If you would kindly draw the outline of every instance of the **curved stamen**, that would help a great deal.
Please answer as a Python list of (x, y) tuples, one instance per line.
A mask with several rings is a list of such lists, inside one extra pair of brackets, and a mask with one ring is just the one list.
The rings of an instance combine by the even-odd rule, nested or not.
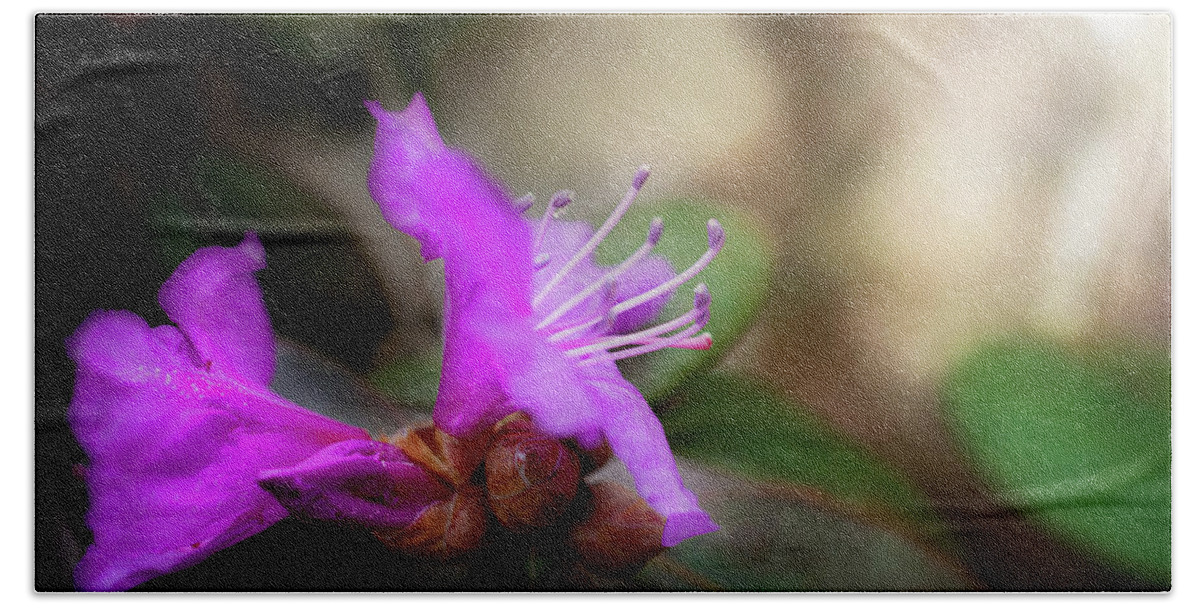
[[(535, 328), (540, 330), (546, 327), (574, 308), (622, 274), (646, 256), (657, 245), (663, 230), (663, 222), (662, 218), (657, 217), (652, 220), (645, 242), (623, 262), (598, 279), (547, 315)], [(535, 261), (535, 268), (538, 267)]]
[(548, 227), (549, 223), (556, 211), (572, 202), (573, 192), (565, 190), (562, 190), (555, 193), (551, 198), (547, 205), (546, 209), (538, 226), (533, 243), (532, 251), (537, 252), (541, 249), (541, 245)]
[(697, 275), (712, 261), (722, 248), (725, 238), (724, 230), (716, 219), (710, 219), (707, 224), (709, 247), (703, 255), (688, 269), (656, 287), (639, 295), (616, 304), (611, 310), (610, 314), (616, 315), (649, 301), (662, 294), (672, 292), (681, 285)]
[(695, 324), (692, 333), (701, 330), (708, 320), (711, 296), (705, 284), (700, 284), (695, 290), (693, 309), (668, 322), (634, 333), (612, 337), (566, 351), (566, 354), (578, 356), (607, 350), (661, 337), (665, 333), (679, 329), (693, 323)]
[[(546, 338), (548, 343), (555, 343), (564, 341), (591, 328), (597, 328), (597, 334), (603, 334), (610, 330), (615, 322), (615, 315), (605, 314), (588, 319), (557, 331)], [(616, 286), (615, 281), (609, 280), (604, 286), (603, 301), (611, 303), (613, 299)]]
[[(535, 296), (531, 302), (535, 308), (547, 294), (588, 255), (593, 252), (600, 242), (608, 235), (631, 205), (648, 177), (650, 169), (648, 165), (643, 165), (639, 167), (631, 186), (620, 202), (603, 224), (593, 235)], [(540, 244), (539, 238), (535, 243), (535, 252)], [(544, 228), (540, 228), (538, 232), (544, 232)]]
[[(709, 248), (691, 267), (667, 281), (648, 291), (616, 304), (604, 314), (587, 320), (581, 324), (585, 327), (593, 325), (606, 317), (610, 319), (614, 318), (619, 314), (651, 300), (665, 293), (670, 293), (687, 281), (699, 274), (712, 260), (719, 252), (724, 243), (725, 237), (724, 230), (716, 219), (710, 219), (707, 223)], [(550, 341), (556, 341), (554, 335), (550, 337)]]
[[(645, 345), (622, 350), (609, 352), (584, 359), (577, 364), (582, 365), (588, 365), (603, 361), (613, 361), (642, 355), (666, 348), (672, 347), (677, 344), (690, 341), (701, 337), (693, 335), (701, 328), (692, 325), (675, 334), (648, 341)], [(707, 337), (711, 340), (711, 334), (702, 334)]]
[[(709, 350), (713, 344), (713, 339), (711, 333), (706, 332), (690, 338), (682, 339), (666, 346), (666, 347), (693, 350)], [(656, 343), (657, 339), (652, 340), (644, 340), (633, 342), (630, 344), (641, 345)]]

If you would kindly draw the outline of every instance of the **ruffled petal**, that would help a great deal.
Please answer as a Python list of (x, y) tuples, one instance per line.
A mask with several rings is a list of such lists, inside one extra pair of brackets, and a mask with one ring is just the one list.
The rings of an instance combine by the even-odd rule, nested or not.
[(504, 341), (530, 332), (531, 233), (502, 189), (468, 157), (443, 145), (422, 96), (418, 93), (404, 112), (384, 111), (377, 102), (366, 102), (379, 123), (376, 135), (375, 156), (368, 179), (371, 191), (391, 225), (421, 241), (424, 259), (444, 258), (446, 285), (445, 309), (446, 341), (442, 376), (434, 418), (441, 428), (453, 434), (468, 434), (497, 419), (494, 414), (503, 408), (504, 357), (501, 351), (517, 347)]
[(429, 198), (423, 190), (415, 187), (419, 169), (429, 164), (436, 164), (447, 151), (422, 95), (417, 93), (408, 107), (400, 112), (389, 112), (377, 101), (366, 101), (365, 106), (378, 121), (375, 143), (375, 152), (368, 176), (368, 185), (372, 196), (380, 205), (384, 218), (397, 229), (417, 239), (422, 244), (422, 254), (426, 261), (440, 257), (440, 247), (442, 236), (437, 228), (437, 209), (427, 209)]
[(183, 332), (191, 342), (202, 363), (211, 369), (256, 387), (268, 387), (274, 372), (275, 360), (274, 338), (260, 288), (253, 273), (266, 267), (265, 251), (255, 234), (248, 233), (242, 243), (235, 248), (207, 247), (198, 250), (180, 265), (159, 291), (159, 303), (168, 316)]
[(259, 477), (259, 485), (270, 492), (292, 513), (323, 520), (357, 522), (368, 526), (403, 527), (413, 522), (427, 506), (450, 495), (449, 489), (408, 459), (400, 449), (390, 444), (365, 440), (349, 440), (328, 446), (307, 459), (291, 467), (262, 472)]
[(91, 314), (68, 342), (68, 351), (78, 364), (75, 394), (67, 418), (90, 461), (86, 474), (91, 502), (87, 520), (95, 538), (76, 570), (77, 586), (87, 590), (125, 590), (159, 575), (193, 565), (213, 553), (261, 531), (286, 515), (286, 510), (256, 484), (259, 471), (297, 463), (330, 443), (367, 436), (363, 431), (303, 410), (264, 390), (196, 364), (197, 356), (186, 337), (175, 327), (150, 328), (141, 318), (125, 310)]

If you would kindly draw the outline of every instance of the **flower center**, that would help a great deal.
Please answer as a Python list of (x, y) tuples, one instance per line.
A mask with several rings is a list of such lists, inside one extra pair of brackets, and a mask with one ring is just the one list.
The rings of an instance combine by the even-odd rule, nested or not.
[[(665, 225), (661, 217), (652, 220), (644, 243), (621, 263), (608, 269), (603, 275), (571, 293), (566, 293), (569, 285), (577, 285), (580, 281), (566, 281), (571, 277), (582, 273), (581, 266), (611, 232), (633, 203), (649, 175), (650, 168), (644, 164), (638, 170), (629, 189), (603, 224), (544, 284), (531, 299), (535, 309), (552, 294), (563, 297), (564, 301), (537, 321), (536, 328), (546, 334), (548, 342), (562, 345), (566, 354), (580, 359), (579, 364), (613, 361), (644, 354), (665, 348), (708, 349), (712, 343), (711, 333), (699, 333), (708, 321), (711, 296), (705, 284), (701, 283), (694, 289), (694, 304), (691, 310), (669, 321), (635, 332), (614, 335), (610, 333), (618, 315), (674, 291), (701, 272), (713, 260), (724, 244), (725, 234), (719, 222), (712, 218), (707, 222), (708, 248), (689, 268), (645, 291), (616, 301), (614, 294), (617, 280), (650, 253), (660, 240)], [(546, 234), (558, 211), (571, 202), (572, 193), (561, 190), (551, 198), (535, 230), (533, 244), (535, 273), (545, 271), (551, 260), (551, 253), (541, 251)], [(598, 294), (602, 294), (605, 309), (564, 327), (556, 323)], [(518, 211), (523, 213), (531, 208), (534, 202), (531, 194), (516, 201)]]

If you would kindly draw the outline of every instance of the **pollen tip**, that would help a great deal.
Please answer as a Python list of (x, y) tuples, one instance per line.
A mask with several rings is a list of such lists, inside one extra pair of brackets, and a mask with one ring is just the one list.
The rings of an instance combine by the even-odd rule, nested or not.
[(645, 164), (639, 166), (633, 181), (633, 187), (637, 189), (641, 189), (648, 178), (651, 170), (651, 165)]
[(524, 213), (532, 207), (535, 201), (534, 195), (530, 192), (516, 200), (514, 204), (519, 213)]
[(661, 237), (664, 227), (664, 220), (660, 217), (656, 217), (652, 219), (647, 235), (646, 242), (653, 246), (657, 244)]
[(719, 250), (723, 245), (725, 241), (725, 231), (719, 222), (715, 219), (709, 219), (707, 223), (709, 249)]
[(708, 322), (710, 315), (710, 305), (712, 300), (711, 295), (705, 283), (700, 283), (694, 290), (694, 307), (696, 311), (696, 318), (695, 323), (698, 328), (702, 328)]
[(710, 332), (705, 332), (695, 337), (698, 341), (697, 350), (710, 350), (713, 344), (713, 338)]
[(545, 267), (549, 263), (550, 259), (550, 255), (547, 253), (541, 253), (534, 258), (533, 264), (535, 270), (539, 270)]
[(575, 192), (568, 190), (560, 190), (553, 195), (550, 204), (553, 209), (560, 209), (571, 203)]

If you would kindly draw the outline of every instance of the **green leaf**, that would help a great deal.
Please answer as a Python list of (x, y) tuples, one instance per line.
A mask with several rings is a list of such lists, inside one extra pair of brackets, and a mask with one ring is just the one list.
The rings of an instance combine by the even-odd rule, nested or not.
[(195, 168), (198, 188), (218, 216), (224, 218), (269, 220), (294, 219), (298, 218), (313, 221), (333, 221), (337, 218), (325, 205), (310, 194), (302, 190), (286, 177), (268, 167), (249, 164), (233, 156), (211, 150), (197, 158)]
[(668, 551), (667, 557), (678, 560), (692, 571), (724, 589), (746, 591), (907, 591), (966, 590), (972, 587), (963, 567), (938, 551), (890, 529), (820, 507), (798, 495), (724, 481), (727, 500), (705, 503), (722, 530), (687, 540)]
[(216, 150), (209, 150), (197, 157), (192, 169), (200, 200), (189, 204), (177, 192), (160, 192), (152, 200), (151, 215), (169, 268), (174, 268), (200, 246), (225, 241), (240, 240), (245, 231), (253, 230), (263, 239), (308, 237), (346, 234), (346, 229), (336, 215), (323, 203), (269, 167), (253, 165)]
[(725, 245), (715, 260), (697, 277), (678, 289), (660, 317), (670, 319), (689, 310), (693, 304), (692, 288), (701, 282), (706, 283), (712, 295), (711, 319), (705, 329), (713, 335), (713, 347), (707, 351), (667, 349), (621, 362), (623, 374), (651, 401), (661, 399), (686, 379), (712, 366), (750, 325), (764, 300), (770, 273), (770, 258), (765, 237), (751, 219), (729, 208), (704, 201), (689, 199), (676, 199), (635, 205), (597, 251), (597, 261), (603, 264), (617, 264), (643, 243), (651, 219), (657, 216), (665, 219), (665, 230), (654, 252), (667, 258), (680, 271), (694, 263), (707, 248), (706, 222), (713, 217), (722, 224), (726, 234)]
[(923, 536), (940, 542), (946, 537), (928, 500), (899, 474), (861, 447), (845, 438), (815, 416), (780, 398), (758, 383), (724, 372), (712, 372), (691, 382), (660, 414), (673, 451), (699, 461), (717, 465), (752, 478), (774, 480), (816, 488), (842, 504), (870, 513), (901, 519)]
[[(977, 587), (964, 565), (942, 549), (905, 530), (847, 508), (812, 488), (751, 479), (683, 458), (677, 459), (685, 485), (697, 494), (703, 506), (720, 526), (720, 530), (685, 540), (651, 562), (639, 575), (639, 582), (648, 588), (664, 590), (814, 591), (963, 590)], [(609, 480), (628, 483), (628, 474), (611, 466), (597, 474)]]
[(1049, 341), (1030, 338), (1012, 338), (985, 346), (964, 359), (947, 379), (944, 395), (947, 412), (970, 456), (1006, 502), (1023, 510), (1049, 528), (1111, 562), (1161, 582), (1170, 579), (1170, 357), (1164, 352), (1118, 346), (1078, 353)]

